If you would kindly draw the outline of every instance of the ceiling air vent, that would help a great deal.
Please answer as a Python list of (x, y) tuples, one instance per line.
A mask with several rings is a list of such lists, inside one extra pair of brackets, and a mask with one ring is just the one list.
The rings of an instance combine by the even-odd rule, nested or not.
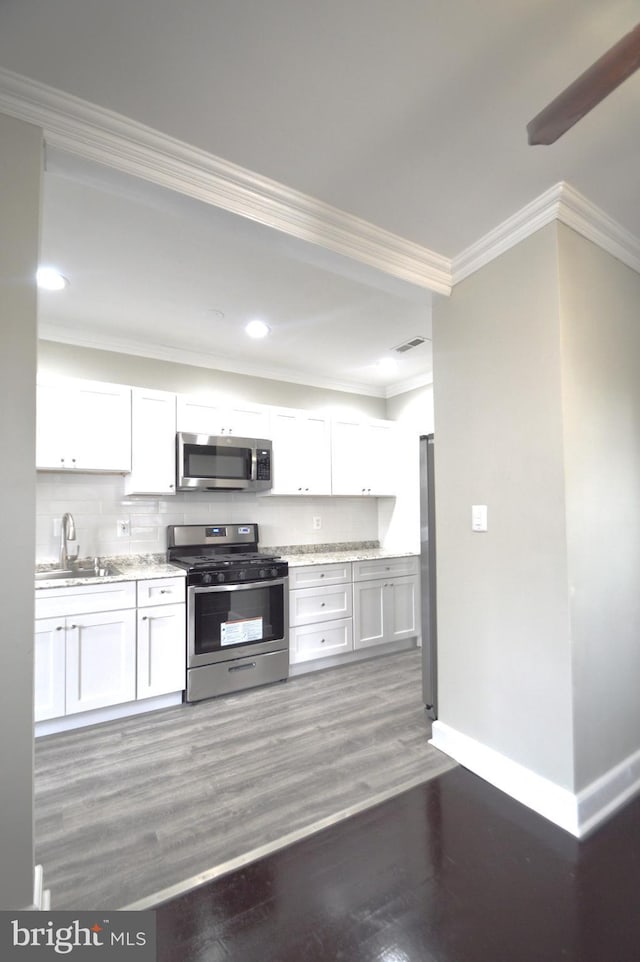
[(401, 353), (408, 351), (417, 347), (425, 342), (427, 338), (421, 336), (417, 336), (404, 343), (393, 348), (396, 352)]

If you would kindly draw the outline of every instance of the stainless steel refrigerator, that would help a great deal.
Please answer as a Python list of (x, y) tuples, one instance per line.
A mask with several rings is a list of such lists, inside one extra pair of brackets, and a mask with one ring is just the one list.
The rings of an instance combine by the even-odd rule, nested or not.
[(422, 683), (423, 699), (429, 718), (437, 719), (437, 629), (436, 606), (436, 552), (435, 519), (434, 462), (434, 434), (420, 436), (420, 556), (421, 578), (422, 654)]

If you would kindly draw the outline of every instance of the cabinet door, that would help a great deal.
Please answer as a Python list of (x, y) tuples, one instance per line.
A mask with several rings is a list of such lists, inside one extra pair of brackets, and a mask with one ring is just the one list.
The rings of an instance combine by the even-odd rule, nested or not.
[(419, 580), (418, 575), (401, 578), (394, 578), (386, 590), (385, 600), (386, 640), (393, 641), (414, 637), (419, 634), (418, 619), (418, 602)]
[(177, 395), (177, 431), (214, 436), (221, 434), (222, 424), (222, 413), (220, 405), (212, 400), (208, 400), (184, 395)]
[(386, 582), (382, 581), (353, 583), (353, 615), (354, 649), (359, 649), (386, 643), (385, 626), (385, 604)]
[(134, 700), (136, 696), (136, 610), (127, 610), (78, 615), (67, 618), (66, 643), (66, 714), (72, 714)]
[(34, 720), (39, 721), (64, 716), (65, 710), (65, 618), (48, 618), (36, 621), (35, 626), (34, 706)]
[(179, 395), (177, 401), (177, 431), (215, 436), (226, 434), (233, 434), (240, 437), (259, 438), (268, 438), (268, 408), (262, 405), (237, 403), (233, 405), (224, 405), (217, 401), (185, 395)]
[(71, 443), (69, 437), (69, 391), (63, 383), (45, 383), (37, 384), (36, 450), (36, 465), (38, 469), (61, 470), (76, 467), (75, 453), (72, 460)]
[(254, 404), (242, 404), (238, 403), (228, 407), (225, 411), (223, 417), (222, 433), (229, 433), (241, 437), (269, 439), (269, 410), (267, 406)]
[(393, 495), (395, 490), (393, 472), (396, 459), (396, 431), (393, 422), (374, 420), (360, 422), (348, 419), (334, 419), (331, 426), (332, 444), (332, 494), (337, 495), (352, 495), (375, 496)]
[(125, 472), (131, 471), (131, 388), (115, 385), (96, 383), (87, 383), (74, 390), (73, 405), (77, 410), (71, 420), (72, 446), (77, 452), (77, 469)]
[(172, 393), (134, 388), (132, 392), (132, 404), (131, 419), (132, 431), (131, 454), (132, 460), (131, 473), (125, 477), (124, 490), (126, 494), (175, 494), (176, 455), (175, 450), (176, 426), (176, 396)]
[(139, 699), (182, 690), (186, 687), (186, 625), (184, 604), (170, 604), (148, 607), (138, 613), (137, 660), (137, 695)]
[(274, 482), (270, 494), (319, 495), (331, 494), (331, 461), (330, 422), (322, 416), (294, 409), (274, 409), (271, 414), (269, 436), (273, 443), (273, 464)]

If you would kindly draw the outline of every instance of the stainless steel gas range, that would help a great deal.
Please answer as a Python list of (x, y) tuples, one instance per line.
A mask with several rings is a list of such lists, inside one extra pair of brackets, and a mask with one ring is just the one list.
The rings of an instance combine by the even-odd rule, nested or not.
[(168, 525), (168, 561), (186, 569), (187, 601), (187, 686), (185, 700), (190, 702), (287, 679), (289, 672), (288, 602), (288, 564), (275, 556), (261, 554), (258, 549), (258, 524), (251, 523), (212, 525)]

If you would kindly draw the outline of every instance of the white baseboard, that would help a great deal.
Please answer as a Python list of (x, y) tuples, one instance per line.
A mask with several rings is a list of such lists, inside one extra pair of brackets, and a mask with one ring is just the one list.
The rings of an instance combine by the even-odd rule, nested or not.
[(470, 737), (459, 732), (440, 721), (433, 721), (431, 744), (452, 757), (461, 764), (510, 796), (574, 835), (578, 836), (577, 806), (575, 797), (570, 791), (559, 786)]
[(578, 823), (581, 837), (594, 830), (633, 797), (640, 793), (640, 748), (577, 794)]
[(640, 791), (640, 750), (612, 768), (576, 795), (494, 750), (438, 720), (433, 722), (431, 744), (451, 757), (465, 767), (526, 806), (578, 838), (583, 838), (604, 822), (617, 810)]
[(43, 878), (43, 866), (39, 864), (34, 866), (33, 879), (33, 900), (32, 904), (24, 907), (21, 911), (46, 911), (50, 910), (50, 890), (44, 889)]
[(133, 702), (129, 702), (104, 708), (64, 716), (35, 723), (35, 737), (57, 733), (157, 710), (182, 704), (183, 691), (148, 698)]

